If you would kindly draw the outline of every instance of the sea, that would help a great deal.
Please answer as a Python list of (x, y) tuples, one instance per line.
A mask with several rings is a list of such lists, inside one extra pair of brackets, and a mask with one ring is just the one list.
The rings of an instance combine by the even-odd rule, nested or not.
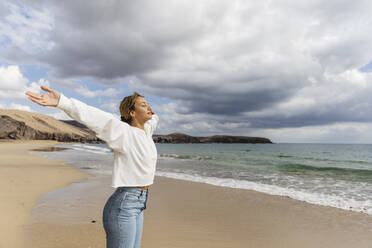
[[(199, 182), (225, 187), (253, 190), (273, 195), (285, 196), (310, 203), (365, 213), (372, 216), (372, 144), (289, 144), (285, 143), (269, 144), (162, 144), (156, 143), (158, 158), (156, 169), (156, 176), (160, 176), (184, 180)], [(67, 165), (74, 166), (89, 174), (110, 176), (113, 162), (113, 151), (105, 144), (72, 144), (55, 144), (59, 151), (35, 152), (40, 155), (54, 159), (64, 160)]]

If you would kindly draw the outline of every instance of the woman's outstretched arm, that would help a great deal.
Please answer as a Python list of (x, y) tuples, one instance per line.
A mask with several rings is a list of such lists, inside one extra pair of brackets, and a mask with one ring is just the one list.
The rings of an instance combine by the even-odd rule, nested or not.
[(96, 133), (97, 137), (103, 140), (113, 149), (122, 152), (126, 151), (124, 143), (127, 137), (129, 131), (129, 127), (128, 123), (123, 122), (115, 117), (114, 115), (103, 111), (97, 108), (88, 105), (74, 98), (68, 98), (61, 93), (41, 85), (42, 90), (49, 92), (49, 94), (41, 94), (30, 92), (26, 92), (30, 100), (40, 105), (56, 107), (62, 110), (73, 119), (83, 124)]

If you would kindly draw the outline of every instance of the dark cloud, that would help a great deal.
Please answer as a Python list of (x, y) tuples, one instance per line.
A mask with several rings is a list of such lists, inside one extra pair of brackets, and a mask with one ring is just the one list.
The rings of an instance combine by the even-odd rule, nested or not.
[(131, 85), (132, 89), (175, 100), (179, 106), (173, 109), (176, 113), (185, 115), (195, 113), (213, 116), (215, 121), (223, 123), (225, 118), (234, 123), (244, 122), (255, 128), (296, 127), (328, 124), (338, 122), (372, 122), (370, 108), (371, 102), (366, 85), (372, 77), (367, 73), (361, 73), (358, 69), (370, 62), (372, 58), (370, 23), (372, 6), (369, 2), (331, 1), (270, 1), (266, 2), (236, 1), (106, 1), (91, 0), (89, 4), (85, 1), (23, 1), (28, 6), (48, 9), (54, 16), (53, 29), (47, 32), (47, 40), (54, 46), (36, 53), (16, 52), (11, 46), (6, 53), (7, 58), (17, 60), (34, 60), (52, 67), (52, 77), (60, 81), (85, 77), (104, 83), (117, 82), (124, 77), (135, 76), (138, 80)]

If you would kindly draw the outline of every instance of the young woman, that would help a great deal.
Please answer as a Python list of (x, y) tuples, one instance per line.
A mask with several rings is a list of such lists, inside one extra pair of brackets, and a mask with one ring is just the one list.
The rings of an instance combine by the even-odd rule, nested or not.
[(104, 207), (103, 214), (103, 224), (106, 234), (107, 248), (136, 248), (140, 247), (143, 225), (143, 212), (146, 208), (146, 204), (149, 190), (149, 185), (153, 184), (157, 158), (157, 152), (156, 147), (152, 139), (152, 135), (157, 126), (159, 118), (151, 109), (144, 97), (135, 92), (133, 95), (125, 97), (120, 104), (121, 121), (113, 115), (91, 106), (73, 98), (68, 98), (62, 94), (54, 90), (41, 86), (42, 90), (49, 92), (49, 94), (41, 94), (30, 92), (26, 92), (30, 100), (42, 106), (53, 106), (62, 110), (73, 119), (85, 125), (95, 132), (98, 137), (106, 142), (108, 146), (112, 148), (114, 152), (114, 160), (112, 178), (112, 185), (116, 190), (107, 201)]

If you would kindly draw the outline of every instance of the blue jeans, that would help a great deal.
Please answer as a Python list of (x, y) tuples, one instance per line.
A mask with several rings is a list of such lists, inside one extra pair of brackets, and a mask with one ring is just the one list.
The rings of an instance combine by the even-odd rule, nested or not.
[(148, 193), (148, 190), (141, 189), (134, 187), (119, 187), (110, 197), (105, 204), (103, 212), (103, 224), (106, 234), (106, 244), (107, 248), (139, 248), (141, 241), (143, 225), (143, 216), (146, 205)]

